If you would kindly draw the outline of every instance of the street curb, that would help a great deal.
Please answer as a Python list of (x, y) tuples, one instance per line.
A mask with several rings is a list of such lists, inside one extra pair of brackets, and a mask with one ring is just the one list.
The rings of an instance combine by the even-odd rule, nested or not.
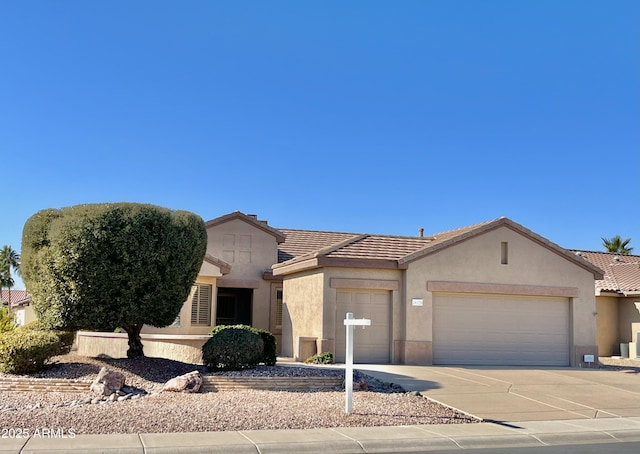
[[(358, 436), (358, 428), (348, 428), (349, 435), (345, 434), (347, 428), (300, 430), (289, 430), (155, 434), (83, 435), (73, 437), (48, 439), (31, 437), (25, 440), (1, 440), (0, 445), (0, 454), (31, 454), (86, 453), (152, 454), (177, 453), (183, 454), (212, 453), (262, 454), (267, 453), (328, 453), (358, 454), (376, 452), (426, 452), (445, 449), (456, 450), (483, 448), (534, 447), (577, 444), (640, 442), (640, 429), (605, 430), (580, 430), (565, 432), (518, 433), (519, 429), (504, 428), (503, 430), (490, 423), (485, 423), (466, 435), (462, 427), (452, 428), (447, 425), (423, 426), (399, 426), (395, 436), (388, 436), (394, 433), (394, 427), (384, 427), (377, 433), (369, 428)], [(448, 431), (459, 435), (446, 435)]]

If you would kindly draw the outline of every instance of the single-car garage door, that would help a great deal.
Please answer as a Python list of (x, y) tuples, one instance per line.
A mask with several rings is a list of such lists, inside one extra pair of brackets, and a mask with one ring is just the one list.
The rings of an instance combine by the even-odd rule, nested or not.
[(355, 318), (366, 318), (371, 320), (371, 326), (364, 329), (357, 326), (354, 330), (354, 363), (388, 363), (390, 359), (390, 333), (391, 329), (390, 320), (391, 305), (389, 291), (337, 290), (336, 342), (336, 353), (335, 358), (336, 362), (345, 362), (345, 340), (346, 334), (343, 322), (347, 312), (352, 312)]
[(490, 365), (522, 365), (569, 366), (569, 302), (567, 298), (530, 297), (486, 295), (454, 294), (434, 295), (433, 316), (433, 364)]

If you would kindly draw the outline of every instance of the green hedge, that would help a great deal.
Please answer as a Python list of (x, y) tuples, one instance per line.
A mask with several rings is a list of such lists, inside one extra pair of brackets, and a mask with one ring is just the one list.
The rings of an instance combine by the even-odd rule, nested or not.
[(316, 354), (306, 359), (304, 362), (308, 364), (332, 364), (333, 362), (333, 354), (330, 352), (323, 352), (319, 354)]
[(48, 330), (43, 328), (41, 324), (38, 320), (35, 320), (22, 326), (18, 329), (24, 330), (39, 331), (45, 331), (50, 332), (56, 335), (61, 342), (61, 346), (60, 351), (55, 355), (64, 355), (69, 353), (71, 349), (76, 336), (76, 331)]
[(62, 349), (62, 343), (59, 337), (54, 332), (24, 329), (18, 329), (4, 333), (0, 335), (0, 372), (14, 374), (26, 374), (36, 372), (42, 370), (50, 359), (54, 356), (58, 355)]
[(0, 307), (0, 333), (11, 331), (16, 327), (16, 322), (14, 313), (9, 310), (8, 308), (4, 307)]

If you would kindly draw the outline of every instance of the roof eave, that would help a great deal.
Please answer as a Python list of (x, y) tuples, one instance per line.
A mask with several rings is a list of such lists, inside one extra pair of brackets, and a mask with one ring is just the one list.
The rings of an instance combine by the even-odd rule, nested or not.
[(278, 230), (270, 226), (265, 222), (260, 221), (239, 211), (235, 211), (226, 215), (221, 216), (205, 222), (205, 228), (207, 228), (237, 219), (242, 220), (275, 237), (278, 244), (285, 242), (285, 235)]
[(209, 254), (205, 254), (204, 261), (205, 261), (219, 268), (221, 273), (224, 275), (229, 274), (231, 271), (231, 265), (224, 261), (213, 256)]
[(313, 269), (318, 267), (318, 261), (317, 257), (313, 257), (303, 260), (296, 261), (292, 263), (283, 262), (283, 263), (272, 266), (272, 270), (273, 276), (281, 276), (289, 274), (308, 270)]
[(397, 260), (387, 259), (368, 259), (346, 258), (341, 258), (321, 256), (316, 256), (304, 260), (300, 260), (290, 263), (285, 262), (272, 266), (272, 272), (273, 276), (280, 276), (323, 267), (352, 268), (385, 269), (406, 269), (406, 266), (399, 264)]
[(595, 295), (596, 296), (609, 296), (618, 297), (623, 296), (621, 292), (608, 289), (609, 290), (604, 289), (600, 289), (596, 288)]
[(389, 259), (375, 259), (353, 258), (345, 258), (320, 256), (319, 259), (319, 265), (327, 267), (356, 268), (385, 269), (399, 269), (400, 267), (397, 260)]

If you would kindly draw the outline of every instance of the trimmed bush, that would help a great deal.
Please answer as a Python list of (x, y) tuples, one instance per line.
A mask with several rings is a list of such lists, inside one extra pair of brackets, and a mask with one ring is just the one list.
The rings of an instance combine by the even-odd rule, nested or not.
[(261, 337), (263, 341), (264, 345), (263, 355), (261, 362), (268, 366), (275, 366), (277, 359), (277, 342), (275, 336), (271, 332), (264, 330), (254, 328)]
[(308, 364), (333, 364), (333, 354), (330, 352), (322, 352), (324, 353), (316, 354), (306, 359), (304, 362)]
[(34, 320), (18, 328), (21, 330), (42, 331), (50, 332), (56, 335), (61, 342), (61, 346), (60, 351), (55, 355), (63, 355), (68, 354), (71, 350), (76, 335), (76, 331), (49, 330), (45, 329), (42, 325), (38, 320)]
[(17, 329), (0, 335), (0, 372), (12, 374), (26, 374), (36, 372), (42, 370), (50, 359), (54, 356), (58, 355), (62, 348), (62, 344), (58, 336), (54, 332), (24, 329)]
[(263, 360), (264, 346), (264, 342), (260, 334), (253, 328), (243, 325), (221, 325), (214, 328), (211, 333), (211, 338), (203, 345), (203, 363), (210, 371), (223, 370), (240, 370), (257, 366)]

